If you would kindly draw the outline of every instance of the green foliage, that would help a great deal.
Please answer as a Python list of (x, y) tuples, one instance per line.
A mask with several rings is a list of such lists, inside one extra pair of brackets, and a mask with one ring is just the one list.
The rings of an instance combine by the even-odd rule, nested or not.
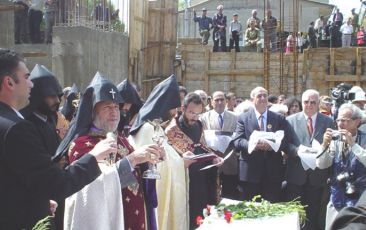
[(47, 216), (47, 217), (37, 222), (37, 224), (31, 229), (34, 230), (52, 230), (55, 229), (51, 226), (53, 226), (52, 222), (53, 222), (54, 217), (50, 216)]
[[(269, 216), (280, 216), (296, 212), (299, 214), (301, 224), (305, 223), (306, 215), (305, 210), (305, 206), (301, 205), (300, 201), (296, 199), (292, 201), (288, 202), (278, 203), (271, 203), (263, 199), (259, 196), (255, 196), (250, 202), (244, 201), (236, 205), (229, 205), (219, 204), (216, 208), (218, 213), (224, 213), (224, 209), (230, 211), (234, 220), (238, 220), (246, 218), (257, 218)], [(256, 202), (259, 198), (260, 202)]]
[(179, 0), (178, 4), (178, 8), (179, 12), (180, 10), (184, 10), (185, 8), (185, 0)]

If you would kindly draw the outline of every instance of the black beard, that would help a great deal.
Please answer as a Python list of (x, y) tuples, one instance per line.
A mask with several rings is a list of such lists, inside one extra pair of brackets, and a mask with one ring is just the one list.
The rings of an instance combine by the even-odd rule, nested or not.
[(60, 103), (59, 102), (55, 108), (51, 108), (43, 101), (39, 107), (38, 106), (38, 111), (43, 114), (47, 116), (53, 115), (58, 111)]

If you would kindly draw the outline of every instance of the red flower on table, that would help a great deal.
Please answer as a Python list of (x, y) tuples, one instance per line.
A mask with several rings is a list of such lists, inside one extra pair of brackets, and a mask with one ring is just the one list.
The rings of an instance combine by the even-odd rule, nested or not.
[(199, 226), (203, 223), (203, 218), (202, 217), (198, 215), (196, 218), (196, 225)]
[(232, 214), (229, 210), (225, 209), (224, 210), (224, 217), (228, 224), (229, 223), (231, 222)]

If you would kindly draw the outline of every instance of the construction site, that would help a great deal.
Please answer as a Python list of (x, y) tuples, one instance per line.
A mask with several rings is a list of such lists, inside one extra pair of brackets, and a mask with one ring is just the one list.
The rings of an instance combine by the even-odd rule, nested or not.
[[(189, 6), (182, 10), (178, 10), (178, 1), (174, 0), (120, 0), (116, 1), (106, 0), (102, 1), (66, 0), (57, 15), (58, 19), (53, 28), (52, 44), (14, 44), (14, 12), (18, 9), (12, 2), (0, 0), (0, 47), (14, 49), (24, 55), (30, 68), (37, 63), (43, 64), (55, 73), (62, 85), (69, 86), (74, 83), (83, 90), (98, 70), (110, 78), (116, 84), (127, 78), (142, 87), (142, 97), (146, 97), (155, 85), (172, 74), (176, 75), (180, 83), (190, 91), (201, 89), (210, 94), (215, 91), (234, 92), (238, 97), (248, 98), (251, 90), (257, 86), (264, 86), (271, 94), (300, 95), (305, 89), (312, 88), (319, 90), (321, 94), (329, 94), (329, 89), (343, 82), (366, 87), (366, 49), (361, 47), (333, 48), (326, 47), (305, 49), (303, 54), (296, 49), (290, 54), (284, 53), (285, 34), (303, 32), (307, 32), (308, 24), (322, 15), (329, 18), (334, 11), (334, 7), (322, 1), (298, 0), (269, 0), (191, 1)], [(264, 45), (262, 52), (212, 52), (212, 37), (207, 45), (202, 45), (197, 25), (193, 20), (193, 9), (207, 8), (210, 16), (214, 14), (219, 3), (224, 5), (224, 13), (230, 22), (233, 13), (237, 13), (244, 26), (253, 9), (257, 9), (259, 18), (263, 19), (266, 11), (270, 9), (278, 21), (278, 50), (274, 52)], [(98, 20), (93, 13), (98, 5), (108, 6), (107, 20)], [(111, 14), (118, 9), (118, 20), (112, 20)]]

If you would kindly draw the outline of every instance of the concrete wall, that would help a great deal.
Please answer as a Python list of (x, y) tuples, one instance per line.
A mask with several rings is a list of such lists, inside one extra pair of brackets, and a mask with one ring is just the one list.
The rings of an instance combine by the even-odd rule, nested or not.
[(10, 7), (14, 4), (10, 4), (10, 2), (5, 0), (0, 0), (0, 6), (4, 6), (2, 7), (9, 9), (7, 10), (1, 10), (0, 13), (0, 47), (4, 48), (8, 48), (13, 45), (14, 45), (14, 16), (13, 11)]
[(98, 71), (107, 76), (110, 80), (116, 84), (120, 83), (124, 79), (128, 76), (128, 38), (120, 33), (97, 31), (83, 27), (54, 27), (54, 32), (52, 54), (52, 70), (60, 79), (60, 83), (65, 86), (70, 86), (75, 82), (80, 89), (84, 89), (88, 85), (95, 74)]

